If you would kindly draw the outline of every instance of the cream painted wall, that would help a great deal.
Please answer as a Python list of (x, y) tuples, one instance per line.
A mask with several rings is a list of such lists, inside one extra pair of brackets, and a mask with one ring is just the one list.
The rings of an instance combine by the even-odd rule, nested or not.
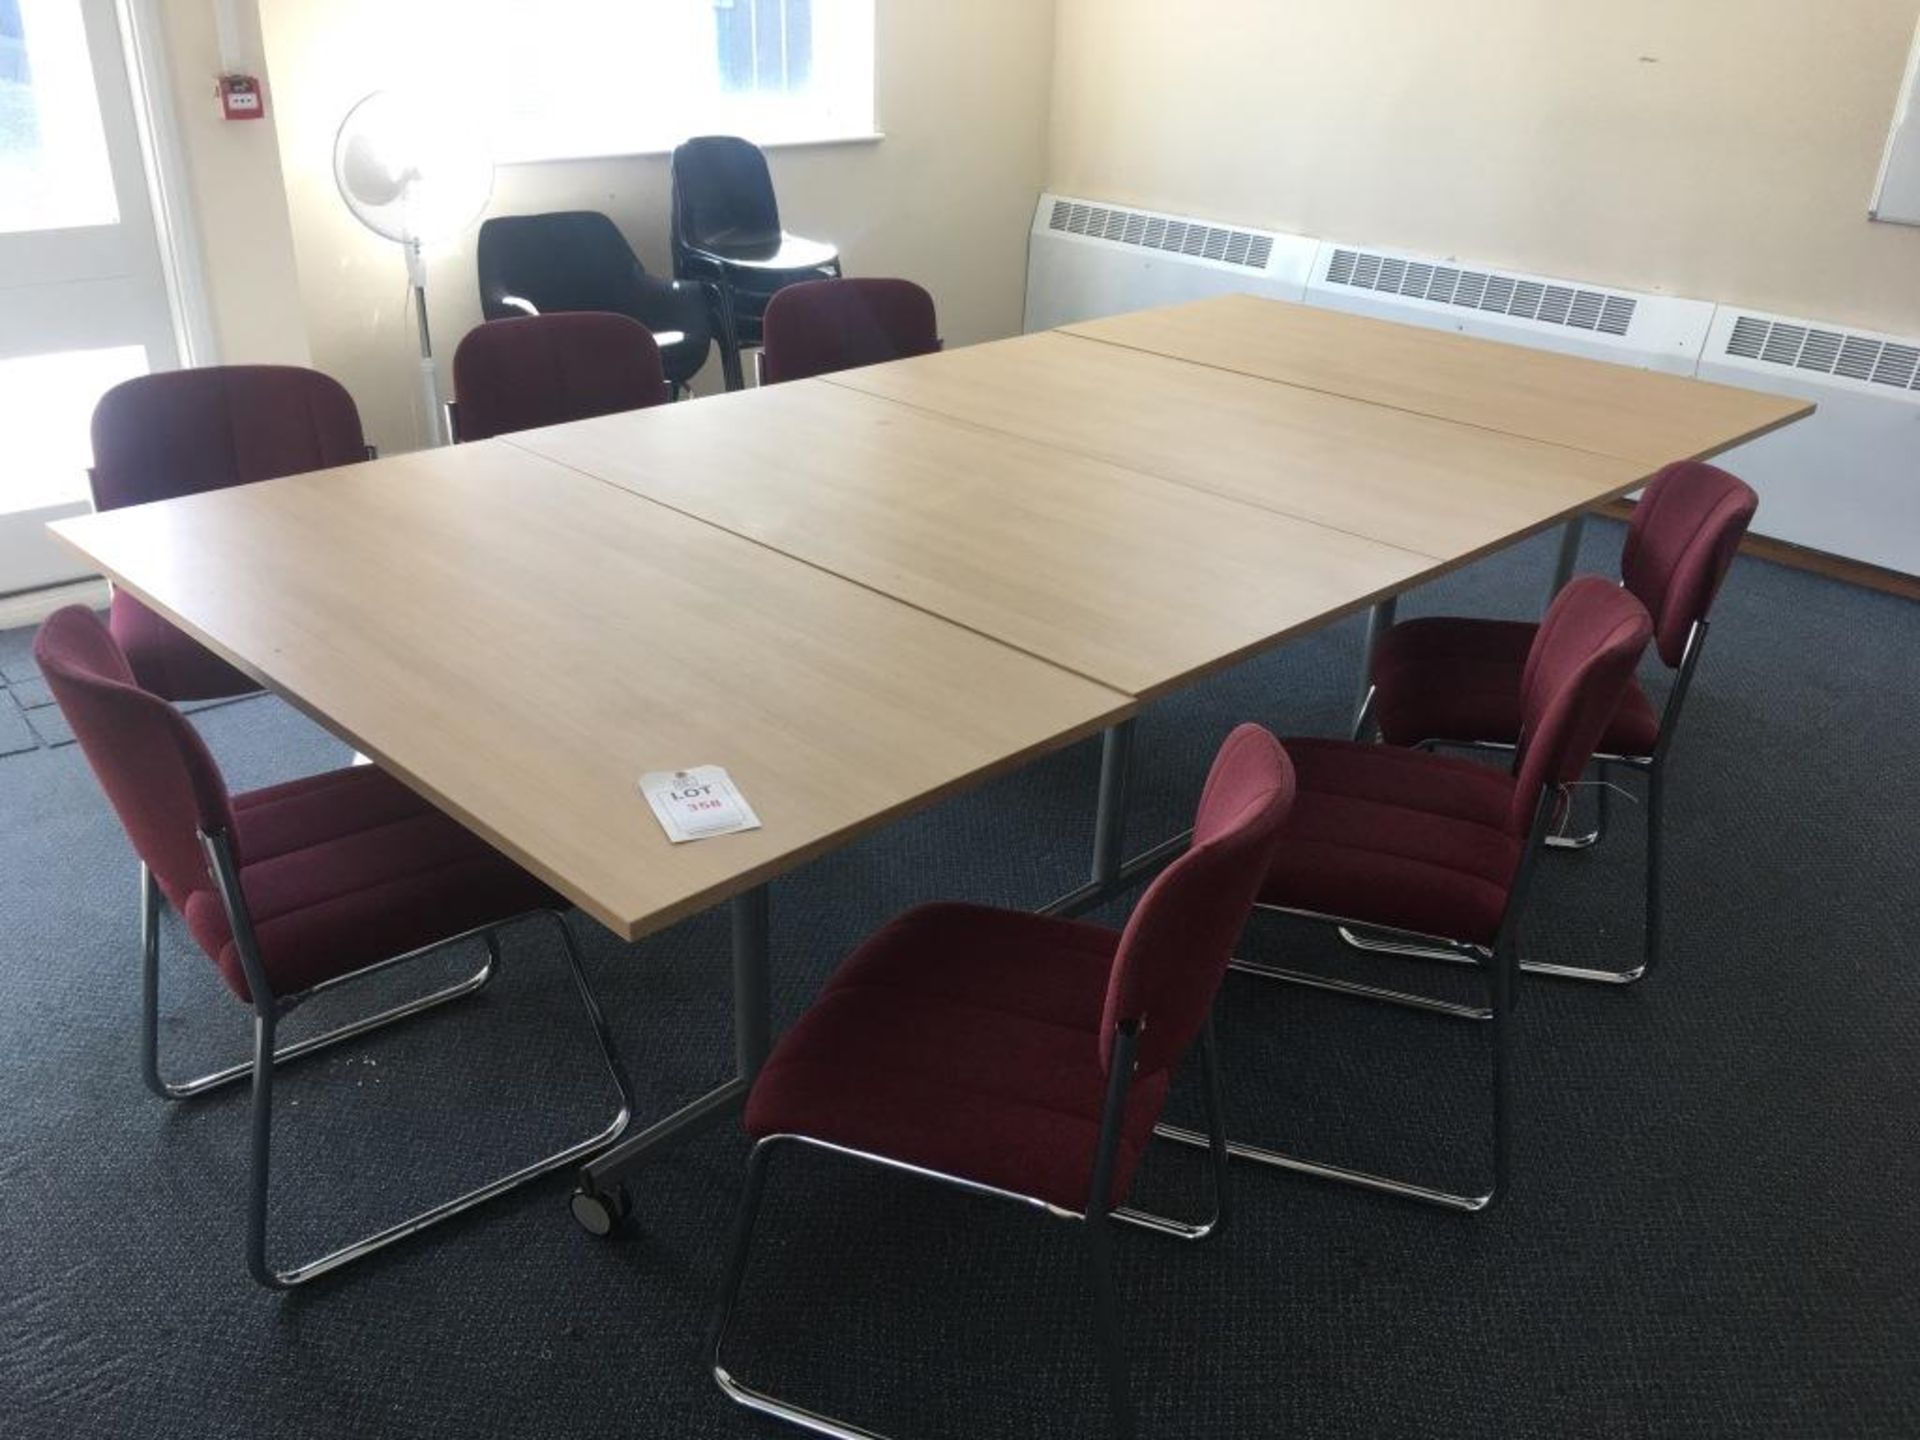
[[(1018, 331), (1022, 314), (1026, 227), (1044, 178), (1054, 26), (1052, 0), (878, 0), (876, 50), (879, 143), (775, 151), (770, 159), (788, 228), (838, 242), (849, 273), (910, 275), (933, 291), (948, 339), (962, 344)], [(331, 146), (340, 117), (367, 90), (405, 84), (461, 7), (455, 0), (259, 0), (312, 362), (342, 380), (355, 395), (371, 438), (387, 449), (410, 448), (425, 436), (415, 388), (414, 339), (401, 252), (361, 228), (339, 202), (331, 176)], [(609, 212), (634, 241), (648, 267), (668, 274), (666, 160), (662, 156), (502, 167), (497, 178), (491, 213), (594, 207)], [(444, 378), (458, 338), (479, 318), (471, 233), (429, 256), (429, 309)]]
[[(186, 162), (218, 361), (225, 363), (309, 363), (310, 357), (270, 95), (266, 121), (227, 122), (221, 116), (213, 87), (222, 67), (210, 0), (166, 0), (159, 6), (177, 127)], [(264, 61), (256, 14), (246, 5), (240, 18), (244, 62), (258, 71)]]
[(1920, 230), (1869, 223), (1865, 214), (1919, 7), (1915, 0), (1460, 0), (1220, 0), (1200, 13), (1159, 0), (1058, 0), (1050, 184), (1061, 191), (1359, 243), (1374, 243), (1920, 335)]

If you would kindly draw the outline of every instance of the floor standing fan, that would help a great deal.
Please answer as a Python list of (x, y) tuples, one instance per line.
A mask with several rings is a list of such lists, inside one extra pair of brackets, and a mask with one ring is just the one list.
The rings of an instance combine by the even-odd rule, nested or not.
[(390, 92), (376, 90), (355, 104), (341, 123), (334, 146), (334, 173), (339, 193), (354, 216), (375, 233), (403, 245), (417, 320), (421, 392), (430, 444), (447, 442), (446, 420), (434, 364), (426, 304), (423, 244), (459, 233), (475, 219), (491, 194), (494, 166), (478, 128), (432, 113), (413, 99)]

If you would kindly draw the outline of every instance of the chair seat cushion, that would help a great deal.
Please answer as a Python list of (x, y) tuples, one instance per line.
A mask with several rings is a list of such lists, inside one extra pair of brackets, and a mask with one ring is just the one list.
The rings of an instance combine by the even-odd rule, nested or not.
[[(368, 765), (335, 771), (236, 796), (233, 802), (241, 878), (266, 973), (276, 995), (284, 996), (479, 927), (563, 903), (556, 894), (383, 771)], [(170, 898), (184, 916), (190, 931), (242, 999), (252, 998), (218, 894), (209, 888)]]
[[(1120, 934), (1103, 927), (966, 905), (944, 904), (910, 910), (873, 936), (840, 967), (809, 1011), (779, 1042), (753, 1088), (744, 1117), (750, 1135), (799, 1134), (1034, 1197), (1079, 1214), (1086, 1208), (1107, 1083), (1097, 1043), (1105, 992)], [(1164, 1102), (1169, 1077), (1163, 1072), (1136, 1081), (1128, 1104), (1111, 1199), (1123, 1196)]]
[(784, 232), (776, 239), (762, 235), (738, 235), (722, 233), (708, 237), (695, 251), (703, 257), (728, 267), (760, 272), (762, 279), (752, 283), (764, 283), (764, 278), (782, 274), (800, 274), (825, 268), (838, 260), (837, 248), (831, 244)]
[(1319, 739), (1287, 739), (1284, 744), (1296, 771), (1297, 795), (1260, 898), (1261, 903), (1478, 944), (1490, 944), (1499, 928), (1524, 844), (1505, 827), (1514, 788), (1510, 776), (1481, 764), (1388, 746)]
[(260, 685), (126, 592), (116, 589), (112, 595), (108, 621), (110, 633), (124, 652), (139, 686), (167, 700), (178, 702), (223, 698), (258, 692)]
[[(1374, 713), (1383, 737), (1393, 745), (1415, 745), (1427, 740), (1513, 744), (1518, 736), (1523, 672), (1538, 626), (1532, 623), (1471, 618), (1429, 617), (1394, 625), (1383, 637), (1373, 661)], [(1637, 679), (1632, 679), (1597, 748), (1600, 754), (1650, 756), (1658, 738), (1659, 721), (1653, 705)]]

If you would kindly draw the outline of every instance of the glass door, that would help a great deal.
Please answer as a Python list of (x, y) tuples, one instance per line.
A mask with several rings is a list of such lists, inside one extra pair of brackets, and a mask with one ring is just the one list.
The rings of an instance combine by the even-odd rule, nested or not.
[(45, 522), (88, 509), (89, 417), (100, 394), (122, 379), (179, 364), (178, 346), (149, 196), (147, 172), (114, 0), (0, 0), (0, 596), (76, 578), (88, 570), (45, 532)]

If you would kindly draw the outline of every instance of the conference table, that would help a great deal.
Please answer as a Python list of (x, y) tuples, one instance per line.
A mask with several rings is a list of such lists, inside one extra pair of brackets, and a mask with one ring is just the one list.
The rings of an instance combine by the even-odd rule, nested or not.
[[(733, 908), (735, 1076), (586, 1163), (582, 1192), (602, 1193), (633, 1163), (735, 1108), (769, 1049), (770, 880), (899, 817), (1097, 733), (1104, 741), (1088, 881), (1047, 907), (1068, 914), (1103, 901), (1177, 851), (1178, 837), (1127, 860), (1124, 829), (1133, 728), (1143, 704), (1361, 609), (1377, 638), (1401, 592), (1635, 490), (1668, 461), (1707, 456), (1811, 413), (1803, 401), (1236, 295), (861, 369), (82, 517), (52, 527), (100, 570), (631, 941), (724, 902)], [(760, 829), (672, 845), (638, 790), (643, 772), (725, 765), (762, 824)]]

